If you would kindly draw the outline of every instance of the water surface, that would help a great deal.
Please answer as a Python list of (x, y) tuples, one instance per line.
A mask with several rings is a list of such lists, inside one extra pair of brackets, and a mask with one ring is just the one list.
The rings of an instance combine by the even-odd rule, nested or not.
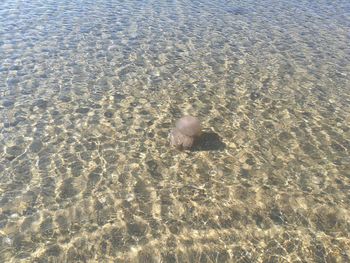
[[(258, 0), (250, 1), (189, 0), (169, 1), (87, 1), (50, 0), (14, 1), (6, 0), (0, 2), (0, 262), (350, 262), (350, 49), (350, 4), (349, 0), (287, 1)], [(206, 136), (192, 152), (180, 152), (170, 148), (167, 136), (176, 119), (185, 114), (191, 114), (201, 118)]]

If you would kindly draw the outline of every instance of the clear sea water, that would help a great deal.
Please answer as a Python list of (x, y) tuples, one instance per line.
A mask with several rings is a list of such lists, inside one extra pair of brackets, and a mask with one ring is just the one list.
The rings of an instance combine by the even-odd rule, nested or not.
[[(102, 0), (2, 0), (0, 4), (0, 262), (298, 262), (350, 262), (350, 1), (260, 0), (237, 1), (207, 0), (132, 1)], [(187, 114), (197, 116), (203, 124), (204, 136), (192, 151), (177, 151), (169, 146), (168, 134), (177, 118)]]

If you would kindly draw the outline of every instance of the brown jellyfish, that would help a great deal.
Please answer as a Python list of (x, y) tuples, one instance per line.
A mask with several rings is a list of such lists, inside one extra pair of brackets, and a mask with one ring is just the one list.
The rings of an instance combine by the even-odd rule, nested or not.
[(170, 133), (170, 141), (171, 145), (179, 149), (190, 149), (192, 146), (195, 140), (201, 133), (201, 127), (200, 122), (196, 117), (190, 116), (185, 116), (181, 118), (176, 122), (176, 126)]

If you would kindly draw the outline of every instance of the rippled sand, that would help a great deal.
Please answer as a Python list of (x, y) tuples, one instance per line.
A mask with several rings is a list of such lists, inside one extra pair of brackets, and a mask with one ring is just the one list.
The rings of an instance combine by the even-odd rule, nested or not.
[[(330, 1), (208, 1), (108, 1), (104, 0), (94, 1), (5, 1), (0, 2), (0, 262), (291, 262), (350, 262), (350, 52), (349, 48), (350, 4), (348, 0)], [(169, 147), (168, 134), (176, 119), (187, 113), (200, 117), (205, 129), (201, 142), (191, 152), (180, 152)]]

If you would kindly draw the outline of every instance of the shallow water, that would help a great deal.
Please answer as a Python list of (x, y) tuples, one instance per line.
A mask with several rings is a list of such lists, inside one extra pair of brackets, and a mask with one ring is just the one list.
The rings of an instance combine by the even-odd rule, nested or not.
[[(350, 48), (350, 2), (346, 0), (332, 1), (208, 1), (130, 1), (67, 1), (15, 1), (6, 0), (0, 2), (0, 262), (350, 262)], [(186, 113), (200, 117), (204, 128), (204, 136), (192, 152), (180, 152), (169, 147), (168, 134), (176, 119)]]

